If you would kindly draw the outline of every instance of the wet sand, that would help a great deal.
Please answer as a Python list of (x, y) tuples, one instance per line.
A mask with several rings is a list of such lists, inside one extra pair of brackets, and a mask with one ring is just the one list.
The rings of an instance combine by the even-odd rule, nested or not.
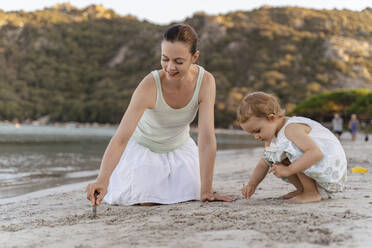
[[(26, 196), (0, 201), (0, 233), (1, 247), (174, 247), (324, 247), (370, 247), (372, 239), (372, 142), (365, 143), (361, 137), (353, 144), (346, 135), (342, 142), (348, 157), (349, 176), (346, 190), (332, 199), (316, 203), (298, 205), (286, 203), (278, 197), (292, 190), (291, 186), (269, 174), (262, 183), (251, 200), (245, 200), (240, 195), (241, 184), (246, 183), (262, 152), (262, 148), (246, 150), (230, 150), (218, 152), (214, 180), (214, 188), (219, 192), (239, 197), (234, 203), (215, 202), (204, 203), (196, 201), (170, 205), (162, 205), (150, 207), (134, 206), (111, 206), (103, 203), (97, 210), (98, 218), (92, 219), (92, 208), (85, 198), (84, 188), (86, 183), (71, 185), (35, 193)], [(351, 174), (351, 168), (355, 166), (361, 166), (370, 170), (365, 174)]]

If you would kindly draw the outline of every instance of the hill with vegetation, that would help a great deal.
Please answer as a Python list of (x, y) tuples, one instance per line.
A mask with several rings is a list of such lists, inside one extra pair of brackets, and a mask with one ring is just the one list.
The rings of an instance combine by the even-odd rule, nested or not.
[[(21, 121), (49, 116), (51, 121), (67, 121), (113, 123), (119, 122), (130, 100), (131, 94), (141, 79), (149, 72), (160, 67), (160, 42), (162, 31), (167, 27), (139, 20), (133, 16), (121, 16), (101, 6), (93, 5), (82, 10), (65, 3), (33, 12), (5, 12), (0, 9), (0, 120), (16, 118)], [(358, 12), (346, 10), (318, 10), (289, 7), (275, 8), (263, 7), (250, 11), (240, 11), (217, 15), (197, 13), (183, 21), (192, 25), (198, 33), (201, 55), (198, 62), (215, 76), (217, 85), (216, 112), (216, 127), (226, 127), (235, 120), (235, 109), (241, 98), (248, 92), (259, 90), (276, 94), (288, 111), (292, 111), (297, 104), (310, 97), (330, 90), (363, 88), (372, 89), (372, 8)]]
[(346, 119), (350, 118), (350, 114), (357, 114), (360, 119), (366, 120), (371, 119), (372, 115), (372, 91), (365, 89), (357, 89), (355, 90), (338, 90), (325, 92), (311, 97), (302, 102), (296, 106), (292, 113), (296, 115), (306, 116), (310, 118), (316, 119), (322, 121), (330, 121), (332, 118), (334, 113), (339, 113), (342, 117)]

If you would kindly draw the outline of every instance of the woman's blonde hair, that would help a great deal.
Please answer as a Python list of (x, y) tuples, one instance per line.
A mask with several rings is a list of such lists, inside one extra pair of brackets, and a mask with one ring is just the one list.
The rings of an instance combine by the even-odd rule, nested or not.
[(277, 117), (284, 117), (285, 111), (281, 109), (277, 99), (272, 95), (262, 92), (254, 92), (245, 96), (242, 100), (237, 110), (237, 115), (239, 123), (244, 123), (249, 120), (252, 116), (268, 118), (267, 117), (272, 114)]

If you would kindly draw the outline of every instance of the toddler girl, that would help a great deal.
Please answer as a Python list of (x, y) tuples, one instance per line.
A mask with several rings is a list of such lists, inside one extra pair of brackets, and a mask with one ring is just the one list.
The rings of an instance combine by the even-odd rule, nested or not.
[(265, 149), (264, 154), (256, 166), (250, 179), (247, 185), (242, 188), (242, 194), (248, 199), (252, 196), (259, 183), (263, 180), (267, 173), (273, 172), (275, 176), (289, 182), (295, 186), (296, 190), (285, 195), (282, 197), (294, 203), (304, 203), (320, 201), (322, 198), (331, 196), (335, 193), (343, 190), (346, 181), (347, 169), (347, 160), (343, 149), (339, 141), (333, 133), (316, 121), (303, 117), (287, 117), (274, 96), (261, 92), (254, 92), (244, 97), (237, 110), (238, 120), (242, 128), (249, 133), (253, 134), (255, 138), (265, 142)]

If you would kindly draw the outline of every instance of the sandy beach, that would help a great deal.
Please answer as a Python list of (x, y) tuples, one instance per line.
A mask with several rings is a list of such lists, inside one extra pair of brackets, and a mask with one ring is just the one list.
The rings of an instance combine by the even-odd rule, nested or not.
[[(136, 206), (111, 206), (104, 203), (98, 207), (96, 220), (91, 218), (92, 208), (86, 199), (84, 189), (87, 182), (42, 191), (19, 197), (0, 200), (0, 247), (167, 247), (372, 247), (372, 142), (365, 143), (360, 136), (356, 142), (352, 143), (346, 133), (342, 142), (348, 158), (348, 184), (346, 190), (332, 199), (316, 203), (298, 205), (286, 203), (278, 197), (292, 190), (291, 186), (269, 174), (262, 183), (251, 200), (244, 200), (240, 194), (241, 186), (248, 181), (254, 167), (262, 152), (263, 148), (218, 151), (214, 179), (214, 187), (216, 191), (238, 197), (236, 201), (231, 203), (217, 202), (201, 202), (195, 201), (171, 205), (162, 205), (150, 207)], [(351, 167), (361, 166), (370, 170), (367, 174), (351, 173)]]

